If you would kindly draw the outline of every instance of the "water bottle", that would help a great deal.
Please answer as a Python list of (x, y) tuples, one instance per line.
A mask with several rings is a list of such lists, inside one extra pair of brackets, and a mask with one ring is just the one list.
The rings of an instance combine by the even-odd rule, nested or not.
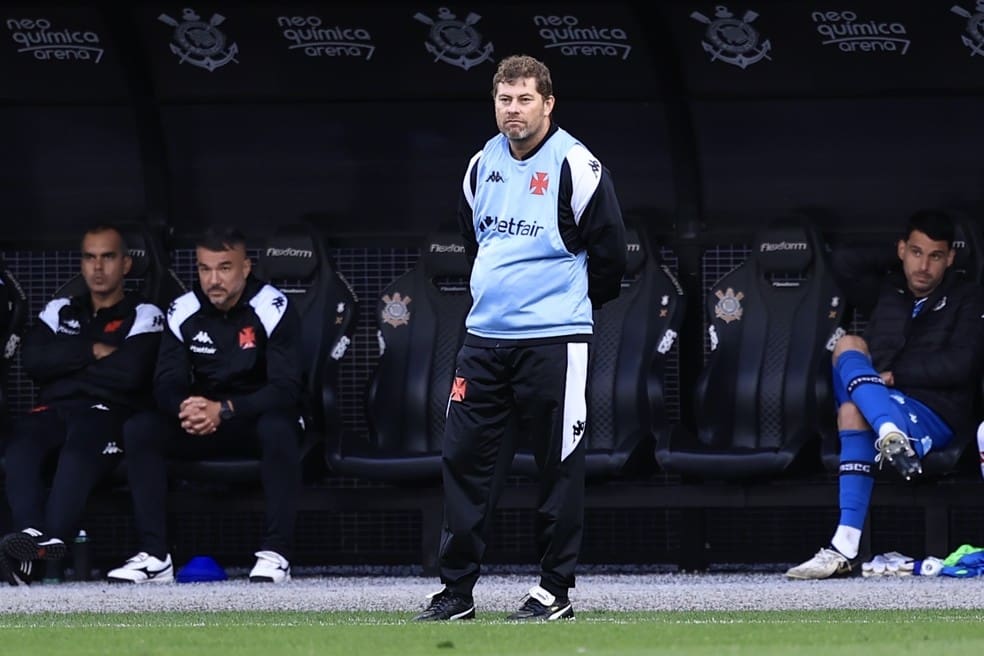
[(74, 575), (74, 580), (79, 581), (84, 581), (89, 580), (91, 571), (91, 566), (90, 543), (88, 534), (84, 529), (80, 529), (74, 540), (72, 548)]
[(44, 561), (44, 573), (42, 583), (46, 585), (51, 584), (56, 584), (62, 582), (64, 575), (64, 563), (62, 559), (57, 560), (50, 560)]

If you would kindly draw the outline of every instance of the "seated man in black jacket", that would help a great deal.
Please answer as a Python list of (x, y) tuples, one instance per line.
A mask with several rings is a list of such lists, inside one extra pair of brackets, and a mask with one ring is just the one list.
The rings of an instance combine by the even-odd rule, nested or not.
[(837, 420), (841, 444), (839, 486), (841, 518), (829, 546), (821, 549), (813, 558), (787, 571), (789, 579), (821, 579), (849, 574), (857, 564), (862, 529), (872, 493), (875, 462), (888, 462), (907, 479), (922, 472), (919, 460), (931, 449), (944, 447), (957, 434), (973, 430), (974, 395), (984, 367), (984, 300), (981, 288), (950, 270), (955, 255), (953, 222), (944, 212), (920, 211), (911, 217), (904, 237), (897, 242), (897, 254), (902, 266), (901, 275), (892, 275), (881, 289), (863, 337), (844, 335), (834, 348), (834, 392), (839, 405)]
[[(56, 297), (46, 304), (22, 345), (21, 362), (26, 372), (41, 386), (37, 405), (17, 420), (6, 450), (6, 492), (17, 532), (3, 537), (0, 547), (4, 554), (0, 564), (5, 579), (13, 585), (30, 582), (34, 561), (61, 559), (66, 553), (64, 539), (76, 531), (88, 496), (96, 483), (118, 465), (123, 454), (122, 425), (134, 411), (151, 406), (150, 383), (164, 322), (161, 310), (133, 294), (125, 294), (123, 284), (132, 263), (121, 232), (113, 226), (95, 226), (84, 234), (81, 246), (81, 272), (89, 292), (76, 297)], [(48, 455), (59, 449), (57, 466), (46, 502), (41, 470)]]
[(124, 428), (129, 480), (143, 550), (107, 574), (110, 581), (140, 583), (173, 581), (173, 567), (165, 536), (167, 479), (166, 458), (192, 459), (224, 453), (260, 456), (266, 504), (266, 533), (249, 580), (279, 583), (290, 579), (289, 561), (300, 485), (301, 389), (300, 318), (282, 291), (253, 277), (243, 235), (235, 229), (209, 230), (197, 244), (199, 287), (179, 297), (170, 305), (154, 378), (154, 391), (159, 410), (134, 416)]

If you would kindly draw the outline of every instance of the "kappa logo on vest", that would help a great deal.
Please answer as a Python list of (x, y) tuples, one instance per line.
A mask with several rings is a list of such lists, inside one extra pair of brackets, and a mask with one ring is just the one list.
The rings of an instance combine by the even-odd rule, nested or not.
[(499, 171), (492, 171), (486, 179), (485, 181), (488, 182), (501, 183), (506, 181)]

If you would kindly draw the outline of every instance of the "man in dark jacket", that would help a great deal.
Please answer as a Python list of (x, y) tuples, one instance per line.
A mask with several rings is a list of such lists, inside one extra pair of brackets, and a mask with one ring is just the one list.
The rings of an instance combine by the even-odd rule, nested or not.
[[(17, 532), (5, 536), (0, 545), (5, 555), (5, 578), (13, 585), (30, 582), (33, 561), (60, 559), (66, 554), (64, 539), (76, 532), (86, 501), (95, 484), (118, 465), (123, 454), (122, 425), (135, 411), (151, 406), (150, 384), (164, 321), (161, 309), (133, 294), (125, 294), (123, 284), (132, 263), (121, 232), (113, 226), (95, 226), (84, 234), (81, 246), (81, 273), (88, 291), (75, 297), (59, 296), (47, 303), (24, 341), (20, 359), (25, 370), (40, 387), (38, 404), (25, 416), (18, 419), (6, 449), (6, 491)], [(59, 449), (56, 471), (45, 503), (42, 471), (48, 455)]]
[(897, 254), (902, 266), (901, 275), (892, 275), (880, 293), (863, 337), (843, 336), (834, 347), (834, 392), (839, 403), (838, 425), (841, 444), (840, 465), (840, 521), (829, 546), (821, 549), (814, 557), (786, 572), (793, 579), (821, 579), (849, 574), (857, 565), (861, 534), (874, 483), (874, 464), (888, 462), (907, 479), (922, 472), (920, 460), (931, 449), (945, 447), (956, 434), (973, 430), (974, 395), (981, 378), (984, 361), (984, 300), (980, 286), (964, 279), (950, 269), (955, 257), (953, 222), (945, 213), (921, 210), (910, 219), (904, 238), (897, 243)]
[(159, 410), (134, 416), (124, 428), (129, 480), (143, 550), (107, 574), (110, 581), (140, 583), (173, 581), (173, 567), (165, 536), (167, 479), (166, 458), (191, 460), (218, 454), (259, 455), (266, 502), (266, 534), (249, 580), (280, 583), (290, 579), (289, 561), (300, 485), (301, 393), (301, 329), (299, 317), (283, 292), (253, 277), (243, 235), (232, 228), (208, 231), (196, 245), (199, 287), (177, 298), (169, 308), (154, 378), (154, 392)]

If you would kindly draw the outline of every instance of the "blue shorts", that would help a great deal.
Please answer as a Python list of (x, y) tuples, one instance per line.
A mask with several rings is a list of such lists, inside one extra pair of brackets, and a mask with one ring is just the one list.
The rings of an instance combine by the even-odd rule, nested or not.
[[(900, 427), (915, 443), (915, 447), (921, 458), (933, 448), (939, 449), (945, 447), (954, 437), (953, 430), (935, 412), (919, 401), (893, 388), (885, 387), (892, 401), (898, 405), (906, 418), (906, 424)], [(838, 406), (849, 399), (836, 374), (834, 380), (834, 392)]]
[[(921, 458), (933, 448), (942, 449), (955, 437), (952, 429), (932, 410), (917, 400), (898, 391), (890, 390), (890, 398), (901, 406), (907, 417), (907, 426), (901, 427), (914, 442)], [(921, 444), (922, 450), (917, 447)]]

